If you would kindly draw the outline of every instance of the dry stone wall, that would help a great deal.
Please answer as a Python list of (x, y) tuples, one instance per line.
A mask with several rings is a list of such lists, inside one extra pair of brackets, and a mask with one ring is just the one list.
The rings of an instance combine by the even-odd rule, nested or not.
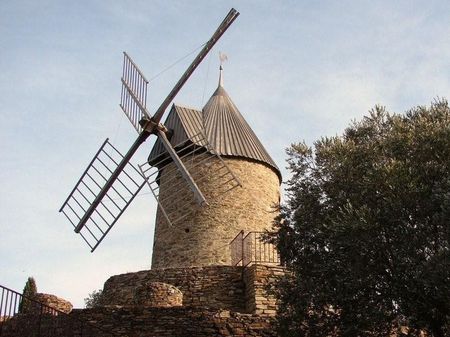
[(275, 297), (268, 292), (268, 285), (273, 284), (275, 280), (286, 272), (284, 268), (279, 266), (254, 264), (246, 268), (238, 266), (217, 266), (186, 268), (177, 268), (162, 270), (150, 270), (113, 276), (105, 283), (103, 292), (101, 306), (120, 306), (151, 305), (148, 293), (140, 290), (157, 281), (172, 285), (182, 293), (183, 301), (183, 306), (196, 307), (208, 307), (212, 309), (220, 309), (243, 313), (257, 314), (264, 316), (275, 316), (277, 306)]
[(145, 297), (145, 292), (140, 292), (140, 287), (152, 282), (161, 282), (172, 285), (181, 291), (183, 298), (183, 306), (201, 307), (205, 306), (216, 309), (221, 309), (237, 311), (241, 312), (245, 311), (245, 295), (244, 284), (242, 278), (242, 267), (222, 266), (213, 266), (209, 267), (181, 268), (150, 270), (118, 275), (109, 278), (105, 283), (102, 295), (101, 305), (112, 306), (130, 306), (140, 302), (146, 301)]
[(160, 282), (148, 282), (138, 286), (137, 286), (134, 292), (134, 304), (139, 306), (160, 307), (167, 307), (182, 306), (182, 302), (183, 296), (181, 291), (177, 288), (172, 285)]
[(261, 317), (245, 314), (232, 313), (228, 311), (220, 310), (211, 311), (200, 308), (178, 307), (180, 308), (119, 308), (103, 308), (87, 311), (80, 314), (82, 318), (92, 322), (101, 322), (102, 326), (108, 330), (113, 332), (120, 336), (135, 337), (141, 336), (152, 337), (222, 337), (226, 336), (247, 337), (270, 337), (275, 336), (273, 320), (267, 317)]
[[(136, 307), (102, 308), (86, 309), (82, 310), (76, 309), (66, 316), (51, 316), (41, 317), (41, 319), (23, 316), (19, 316), (6, 322), (2, 330), (2, 337), (21, 337), (36, 336), (40, 330), (42, 336), (47, 332), (51, 332), (52, 337), (73, 337), (77, 336), (90, 337), (143, 337), (227, 337), (231, 336), (240, 337), (276, 337), (272, 318), (243, 314), (238, 314), (223, 310), (210, 310), (199, 308), (176, 307), (170, 308), (154, 308)], [(90, 322), (81, 326), (80, 321)]]
[[(240, 181), (242, 185), (225, 194), (220, 198), (211, 202), (209, 206), (196, 209), (192, 194), (181, 181), (181, 177), (175, 178), (176, 170), (172, 169), (173, 163), (163, 170), (160, 179), (160, 199), (168, 213), (178, 212), (184, 215), (184, 208), (195, 208), (194, 212), (177, 223), (170, 227), (161, 211), (157, 212), (152, 262), (152, 269), (216, 265), (229, 265), (231, 261), (229, 246), (230, 241), (242, 230), (246, 232), (255, 231), (263, 231), (272, 227), (272, 222), (276, 214), (274, 208), (279, 202), (280, 194), (279, 190), (280, 182), (278, 177), (272, 168), (260, 163), (243, 159), (229, 158), (223, 159)], [(192, 173), (197, 177), (208, 177), (199, 183), (199, 187), (205, 195), (211, 195), (216, 193), (217, 185), (216, 176), (211, 174), (221, 163), (217, 158), (207, 164), (201, 165)], [(182, 195), (182, 200), (177, 203), (173, 202), (174, 197)]]
[[(71, 303), (68, 301), (51, 294), (39, 293), (33, 295), (33, 300), (53, 309), (61, 311), (65, 313), (70, 313), (73, 307)], [(31, 312), (36, 312), (38, 313), (42, 310), (48, 310), (45, 308), (40, 308), (42, 307), (33, 301), (29, 306)]]
[[(105, 284), (102, 297), (103, 305), (92, 309), (75, 309), (68, 315), (34, 314), (18, 315), (7, 320), (2, 327), (2, 337), (22, 337), (33, 336), (38, 331), (52, 331), (53, 337), (69, 337), (82, 335), (86, 337), (111, 337), (115, 336), (128, 337), (169, 337), (225, 337), (229, 336), (244, 337), (276, 337), (275, 321), (276, 299), (267, 292), (267, 286), (286, 271), (282, 267), (255, 264), (244, 269), (238, 266), (217, 266), (144, 271), (113, 276)], [(181, 299), (183, 295), (183, 305), (179, 306)]]
[(276, 316), (277, 302), (275, 296), (269, 292), (269, 286), (274, 284), (278, 278), (283, 276), (286, 272), (285, 268), (278, 266), (272, 266), (256, 264), (245, 269), (243, 276), (245, 284), (246, 307), (246, 311), (256, 314), (266, 316)]

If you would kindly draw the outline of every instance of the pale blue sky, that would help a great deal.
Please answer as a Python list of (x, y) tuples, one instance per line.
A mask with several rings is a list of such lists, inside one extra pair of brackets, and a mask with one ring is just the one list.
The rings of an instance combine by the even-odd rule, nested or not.
[[(340, 134), (351, 120), (362, 116), (376, 104), (385, 105), (390, 111), (403, 112), (413, 106), (428, 104), (436, 97), (450, 97), (450, 3), (446, 1), (44, 1), (0, 0), (0, 257), (0, 284), (20, 291), (29, 275), (36, 277), (39, 290), (63, 297), (81, 307), (88, 292), (101, 287), (110, 275), (150, 268), (155, 206), (147, 190), (138, 198), (93, 255), (57, 210), (106, 136), (123, 152), (127, 149), (137, 135), (119, 108), (122, 51), (127, 50), (149, 79), (205, 42), (232, 6), (242, 13), (199, 68), (174, 102), (201, 108), (217, 85), (219, 50), (225, 52), (230, 60), (225, 65), (225, 88), (286, 176), (284, 150), (290, 143), (305, 140), (310, 144), (320, 136)], [(192, 59), (193, 55), (150, 82), (148, 99), (150, 110), (156, 108)], [(135, 158), (134, 163), (141, 163), (152, 146), (152, 139)]]

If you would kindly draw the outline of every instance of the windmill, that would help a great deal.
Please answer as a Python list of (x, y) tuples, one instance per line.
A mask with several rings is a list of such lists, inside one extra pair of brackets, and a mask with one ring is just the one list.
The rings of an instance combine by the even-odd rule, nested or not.
[[(72, 225), (76, 233), (80, 234), (93, 252), (105, 237), (145, 184), (149, 184), (153, 193), (158, 201), (158, 195), (155, 188), (151, 186), (150, 178), (154, 176), (144, 164), (137, 169), (130, 161), (134, 154), (150, 135), (156, 135), (166, 150), (167, 156), (164, 164), (169, 160), (175, 164), (178, 173), (191, 192), (196, 203), (200, 208), (208, 205), (208, 199), (199, 188), (185, 164), (188, 155), (198, 150), (199, 147), (209, 147), (206, 138), (199, 135), (190, 140), (194, 150), (187, 150), (185, 144), (174, 147), (169, 140), (170, 132), (160, 121), (169, 105), (197, 67), (219, 39), (240, 14), (232, 8), (225, 18), (205, 45), (152, 116), (146, 108), (147, 87), (148, 81), (128, 54), (124, 52), (121, 101), (120, 106), (138, 133), (138, 137), (124, 156), (106, 139), (63, 204), (59, 211), (63, 213)], [(220, 177), (228, 176), (232, 178), (226, 180), (224, 193), (241, 184), (224, 163), (225, 174)], [(164, 213), (168, 221), (171, 221), (170, 216)], [(162, 165), (156, 166), (158, 171), (162, 169)], [(213, 148), (209, 151), (214, 153)]]

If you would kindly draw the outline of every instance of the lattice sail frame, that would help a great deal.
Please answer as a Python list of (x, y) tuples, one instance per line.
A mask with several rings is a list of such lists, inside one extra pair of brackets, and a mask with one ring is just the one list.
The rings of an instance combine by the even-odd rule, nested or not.
[[(194, 181), (200, 186), (208, 204), (210, 204), (235, 188), (242, 186), (239, 180), (231, 170), (221, 156), (212, 148), (202, 131), (187, 140), (174, 146), (179, 157), (191, 175)], [(147, 162), (138, 166), (158, 204), (158, 208), (162, 213), (170, 226), (174, 225), (197, 211), (202, 207), (196, 202), (194, 194), (175, 166), (171, 165), (172, 161), (168, 156), (163, 154), (158, 162), (151, 165)], [(203, 189), (203, 183), (208, 181), (208, 188)], [(164, 190), (160, 192), (160, 185), (164, 183)]]
[[(198, 66), (221, 37), (239, 15), (239, 12), (232, 8), (213, 34), (205, 44), (156, 111), (152, 117), (146, 108), (146, 99), (148, 82), (131, 58), (125, 52), (122, 80), (122, 90), (120, 106), (138, 133), (138, 136), (125, 155), (121, 155), (107, 140), (103, 144), (67, 199), (60, 210), (68, 219), (74, 227), (76, 233), (82, 234), (83, 239), (87, 242), (93, 252), (145, 184), (145, 179), (134, 166), (130, 164), (130, 160), (138, 149), (151, 134), (157, 135), (162, 142), (185, 181), (193, 192), (199, 205), (208, 204), (202, 193), (173, 148), (167, 138), (166, 129), (160, 122), (161, 118), (172, 101)], [(109, 157), (108, 166), (100, 158), (108, 153), (104, 147), (111, 147), (118, 156), (117, 161)], [(123, 181), (128, 178), (135, 184), (129, 189)], [(100, 174), (94, 179), (93, 174), (87, 174), (92, 170)], [(115, 201), (116, 196), (124, 202), (118, 205)], [(103, 175), (99, 173), (99, 166), (106, 170)], [(111, 162), (115, 163), (108, 167)], [(144, 182), (140, 183), (142, 177)]]
[(150, 119), (149, 114), (146, 109), (147, 91), (148, 81), (137, 66), (126, 52), (124, 52), (123, 73), (121, 79), (122, 85), (120, 106), (131, 123), (138, 133), (142, 133), (142, 126), (138, 123), (143, 117)]
[[(84, 240), (93, 252), (111, 229), (115, 223), (145, 184), (145, 180), (138, 169), (128, 162), (114, 183), (79, 233)], [(119, 163), (123, 159), (123, 155), (106, 139), (64, 203), (60, 210), (66, 217), (75, 229), (92, 202), (108, 180)]]

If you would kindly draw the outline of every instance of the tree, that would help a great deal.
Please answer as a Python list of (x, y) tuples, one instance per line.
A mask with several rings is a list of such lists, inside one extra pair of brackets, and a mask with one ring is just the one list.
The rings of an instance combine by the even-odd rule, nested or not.
[(100, 288), (99, 290), (95, 290), (91, 293), (89, 294), (87, 298), (84, 299), (85, 304), (86, 308), (93, 308), (99, 306), (101, 301), (102, 291)]
[(288, 182), (288, 199), (282, 210), (277, 226), (278, 231), (274, 238), (283, 259), (292, 274), (279, 282), (276, 289), (280, 302), (278, 319), (280, 334), (284, 336), (325, 336), (333, 333), (339, 336), (387, 336), (400, 325), (409, 327), (410, 336), (422, 330), (436, 337), (450, 336), (450, 256), (449, 251), (450, 229), (450, 109), (446, 100), (437, 100), (428, 107), (416, 107), (403, 115), (391, 114), (378, 106), (359, 122), (353, 122), (341, 136), (320, 138), (311, 148), (304, 143), (293, 144), (288, 150), (288, 165), (293, 177)]
[(20, 302), (19, 304), (19, 308), (18, 309), (19, 313), (25, 313), (29, 311), (31, 304), (32, 306), (32, 301), (29, 299), (33, 299), (37, 293), (37, 290), (36, 283), (33, 277), (28, 277), (22, 293), (23, 297)]

